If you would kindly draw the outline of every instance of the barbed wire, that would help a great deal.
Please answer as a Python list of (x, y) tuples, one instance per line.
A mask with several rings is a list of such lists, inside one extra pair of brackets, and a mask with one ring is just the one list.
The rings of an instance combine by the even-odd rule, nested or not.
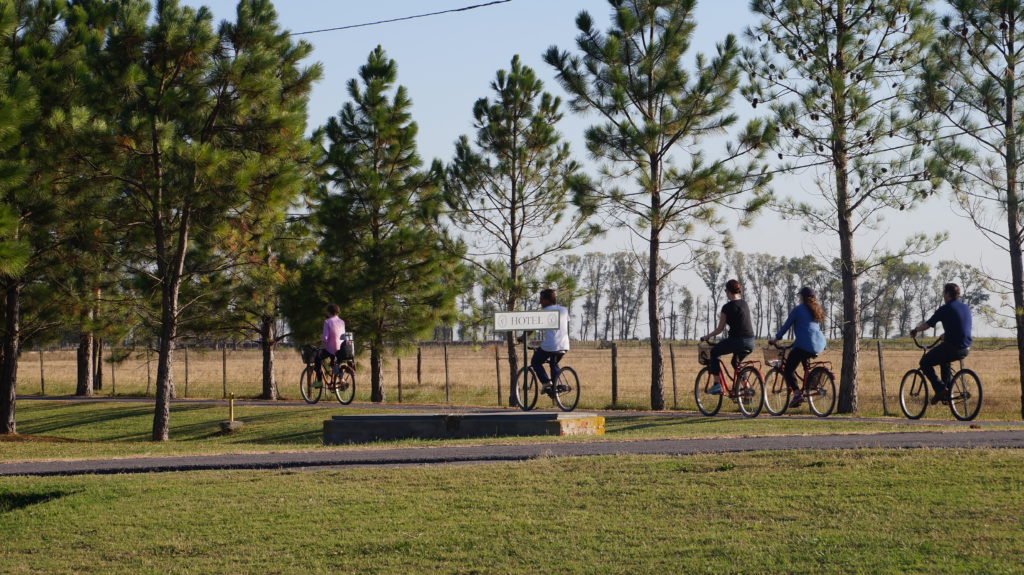
[(321, 29), (298, 32), (291, 32), (291, 36), (305, 35), (358, 28), (409, 20), (434, 16), (458, 12), (462, 12), (491, 6), (509, 2), (513, 0), (495, 0), (490, 2), (458, 8), (397, 18), (376, 21), (358, 24)]

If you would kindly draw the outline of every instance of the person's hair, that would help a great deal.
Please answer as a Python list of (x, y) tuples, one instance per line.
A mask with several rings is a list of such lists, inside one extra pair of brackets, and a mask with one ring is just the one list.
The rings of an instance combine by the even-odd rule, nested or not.
[(326, 305), (326, 311), (327, 315), (332, 316), (340, 314), (340, 309), (338, 305), (334, 303)]
[(553, 304), (557, 303), (557, 298), (555, 289), (547, 288), (540, 291), (540, 297), (545, 299)]
[(943, 292), (944, 294), (948, 294), (952, 299), (959, 299), (961, 294), (960, 288), (957, 284), (953, 283), (947, 283), (944, 285)]
[(804, 304), (808, 307), (811, 312), (813, 320), (821, 325), (824, 325), (825, 314), (821, 306), (816, 297), (817, 296), (803, 296)]
[(742, 294), (742, 289), (741, 285), (739, 281), (735, 279), (731, 279), (726, 282), (725, 287), (726, 291), (733, 294)]

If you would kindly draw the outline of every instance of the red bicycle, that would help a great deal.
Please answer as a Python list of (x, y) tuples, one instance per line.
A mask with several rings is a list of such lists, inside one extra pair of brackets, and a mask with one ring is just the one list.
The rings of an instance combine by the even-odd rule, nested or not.
[[(814, 415), (826, 418), (835, 409), (836, 397), (835, 378), (830, 361), (803, 361), (803, 374), (794, 372), (795, 377), (802, 383), (802, 393)], [(771, 368), (766, 376), (767, 383), (765, 387), (765, 409), (772, 415), (776, 416), (784, 414), (790, 405), (792, 391), (786, 383), (783, 374), (787, 358), (787, 352), (792, 346), (780, 346), (776, 345), (764, 348), (765, 360)]]
[[(764, 405), (764, 379), (760, 371), (760, 361), (738, 361), (734, 354), (731, 364), (733, 368), (732, 373), (725, 369), (724, 361), (718, 359), (721, 378), (721, 393), (713, 395), (710, 391), (716, 382), (714, 377), (706, 367), (701, 369), (695, 381), (694, 394), (698, 409), (704, 416), (715, 416), (721, 408), (723, 397), (727, 397), (737, 402), (741, 413), (748, 418), (757, 417)], [(698, 345), (698, 360), (701, 365), (707, 365), (710, 360), (710, 344), (701, 341)]]

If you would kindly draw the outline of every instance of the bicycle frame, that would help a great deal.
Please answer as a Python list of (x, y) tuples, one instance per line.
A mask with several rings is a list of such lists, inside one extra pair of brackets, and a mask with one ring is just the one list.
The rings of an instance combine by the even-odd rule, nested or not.
[[(802, 373), (796, 370), (793, 371), (794, 376), (800, 381), (800, 391), (805, 393), (808, 392), (807, 385), (808, 374), (816, 368), (823, 367), (832, 373), (832, 362), (823, 360), (819, 360), (807, 359), (801, 363)], [(779, 370), (784, 372), (789, 359), (788, 355), (784, 358), (782, 358), (779, 364), (775, 367)], [(782, 347), (775, 344), (776, 349), (789, 349), (793, 346)]]
[(761, 366), (760, 361), (754, 360), (745, 360), (735, 365), (731, 360), (728, 364), (732, 366), (732, 373), (730, 374), (723, 359), (718, 358), (719, 370), (719, 375), (724, 376), (720, 379), (723, 389), (723, 394), (731, 398), (735, 398), (736, 394), (734, 390), (740, 371), (747, 367), (754, 369), (758, 374), (764, 376), (761, 372)]

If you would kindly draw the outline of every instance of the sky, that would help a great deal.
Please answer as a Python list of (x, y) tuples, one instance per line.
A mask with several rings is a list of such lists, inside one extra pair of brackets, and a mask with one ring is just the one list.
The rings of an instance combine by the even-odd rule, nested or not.
[[(419, 126), (419, 150), (426, 163), (435, 157), (449, 162), (458, 136), (472, 133), (472, 105), (479, 98), (491, 95), (489, 85), (498, 69), (508, 69), (514, 54), (536, 71), (550, 93), (567, 98), (541, 55), (552, 45), (575, 52), (576, 16), (581, 10), (591, 13), (599, 29), (608, 29), (610, 9), (607, 0), (514, 0), (466, 11), (359, 28), (298, 36), (314, 45), (313, 58), (324, 66), (324, 77), (314, 89), (310, 104), (310, 128), (322, 125), (348, 100), (345, 86), (379, 44), (398, 65), (398, 82), (407, 88), (413, 103), (412, 115)], [(896, 249), (910, 233), (947, 231), (951, 238), (936, 253), (923, 259), (931, 263), (950, 258), (979, 265), (998, 277), (1009, 276), (1007, 255), (993, 246), (943, 198), (934, 198), (915, 210), (889, 213), (881, 229), (857, 238), (860, 251)], [(491, 0), (279, 0), (275, 3), (282, 27), (294, 33), (380, 21), (483, 4)], [(783, 220), (773, 212), (763, 212), (749, 228), (731, 230), (737, 250), (791, 257), (838, 253), (838, 241), (802, 231), (797, 223)], [(730, 33), (742, 37), (743, 30), (756, 22), (745, 0), (706, 0), (698, 3), (696, 14), (697, 28), (690, 52), (683, 61), (690, 65), (696, 52), (713, 53), (717, 43)], [(594, 118), (574, 115), (568, 111), (559, 126), (579, 159), (592, 166), (583, 144), (583, 131)], [(236, 0), (185, 0), (184, 4), (209, 7), (217, 20), (234, 19)], [(774, 192), (783, 197), (811, 191), (812, 183), (805, 178), (777, 179)], [(625, 232), (613, 232), (586, 249), (608, 251), (630, 248)], [(703, 296), (706, 290), (693, 274), (681, 270), (674, 279)], [(739, 100), (736, 111), (744, 118), (754, 117), (749, 105)], [(1006, 335), (982, 326), (982, 332)], [(683, 257), (669, 253), (667, 259)]]

